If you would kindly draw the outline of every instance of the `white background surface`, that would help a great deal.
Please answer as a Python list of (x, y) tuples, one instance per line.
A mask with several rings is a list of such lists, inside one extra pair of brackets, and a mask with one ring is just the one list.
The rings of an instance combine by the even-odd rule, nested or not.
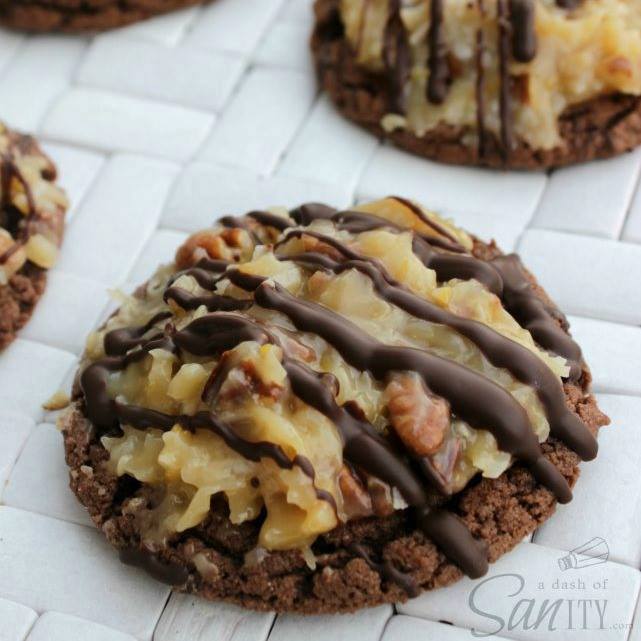
[[(591, 582), (607, 578), (605, 630), (501, 630), (501, 638), (549, 640), (641, 640), (640, 629), (629, 630), (639, 591), (641, 554), (641, 475), (639, 469), (641, 394), (641, 192), (638, 188), (641, 152), (552, 174), (513, 174), (440, 166), (387, 147), (339, 118), (316, 88), (306, 45), (312, 21), (311, 0), (219, 0), (210, 6), (183, 11), (93, 39), (56, 37), (28, 38), (0, 30), (0, 117), (11, 126), (36, 133), (57, 163), (73, 204), (62, 255), (31, 323), (0, 359), (0, 641), (147, 641), (299, 641), (379, 641), (456, 641), (472, 638), (469, 628), (495, 632), (494, 621), (474, 615), (466, 603), (473, 585), (468, 580), (395, 609), (388, 606), (346, 617), (300, 619), (257, 614), (176, 594), (120, 563), (69, 493), (60, 437), (40, 404), (70, 380), (86, 334), (109, 308), (107, 289), (143, 281), (159, 262), (168, 261), (186, 233), (208, 225), (218, 216), (276, 204), (291, 206), (315, 199), (339, 206), (392, 193), (412, 197), (441, 210), (484, 238), (495, 237), (505, 250), (517, 249), (566, 313), (593, 369), (595, 390), (614, 425), (602, 432), (599, 462), (586, 466), (574, 500), (517, 550), (492, 569), (492, 575), (518, 572), (532, 585), (546, 583), (535, 595), (537, 609), (544, 599), (596, 598)], [(580, 574), (565, 573), (561, 578), (584, 578), (588, 591), (552, 590), (559, 556), (595, 536), (607, 539), (612, 561)], [(514, 601), (498, 588), (494, 611), (507, 618)]]

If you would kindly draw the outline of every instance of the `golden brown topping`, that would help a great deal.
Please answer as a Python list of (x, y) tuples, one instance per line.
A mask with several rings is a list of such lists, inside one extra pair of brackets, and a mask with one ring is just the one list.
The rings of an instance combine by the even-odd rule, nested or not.
[(31, 236), (25, 245), (27, 259), (42, 268), (49, 269), (55, 265), (58, 255), (58, 249), (56, 245), (42, 234), (36, 233)]
[(0, 256), (5, 256), (6, 258), (0, 265), (0, 284), (2, 284), (3, 276), (5, 282), (19, 270), (24, 264), (27, 258), (26, 251), (23, 246), (18, 246), (9, 232), (4, 229), (0, 229)]
[[(450, 81), (443, 100), (429, 101), (427, 88), (433, 69), (429, 70), (428, 35), (431, 31), (430, 0), (415, 0), (397, 3), (392, 0), (341, 0), (340, 9), (347, 39), (354, 50), (358, 64), (375, 73), (384, 72), (386, 32), (389, 22), (389, 11), (400, 4), (400, 23), (406, 31), (412, 67), (404, 86), (406, 98), (403, 114), (396, 108), (385, 115), (381, 123), (386, 130), (406, 129), (420, 137), (442, 125), (469, 130), (472, 135), (462, 138), (468, 144), (475, 145), (479, 104), (485, 105), (483, 127), (498, 137), (501, 133), (500, 103), (502, 86), (515, 78), (529, 77), (527, 92), (520, 78), (514, 91), (513, 120), (515, 135), (535, 149), (552, 149), (562, 143), (559, 125), (561, 115), (566, 109), (608, 93), (641, 94), (641, 4), (635, 0), (586, 0), (570, 12), (559, 8), (555, 2), (536, 0), (532, 26), (534, 46), (532, 59), (521, 60), (511, 53), (505, 62), (506, 80), (501, 70), (498, 31), (505, 17), (499, 18), (499, 0), (487, 0), (483, 3), (455, 0), (444, 2), (439, 42), (445, 51), (446, 75)], [(478, 70), (482, 63), (483, 72), (482, 92), (478, 91)], [(483, 35), (482, 54), (476, 45), (479, 34)]]
[(41, 151), (33, 139), (10, 131), (0, 123), (0, 285), (4, 283), (23, 266), (27, 260), (44, 269), (51, 268), (57, 259), (59, 245), (62, 235), (64, 214), (68, 204), (65, 193), (52, 182), (56, 176), (55, 167)]

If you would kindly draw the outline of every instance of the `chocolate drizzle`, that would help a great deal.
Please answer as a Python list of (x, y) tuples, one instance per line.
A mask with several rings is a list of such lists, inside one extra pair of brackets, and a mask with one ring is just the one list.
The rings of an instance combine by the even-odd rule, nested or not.
[(512, 28), (512, 50), (514, 59), (518, 62), (525, 63), (531, 62), (535, 58), (537, 49), (537, 38), (535, 30), (535, 13), (536, 9), (534, 0), (510, 0), (510, 16)]
[(165, 293), (164, 298), (166, 302), (172, 300), (185, 310), (194, 310), (201, 306), (205, 306), (209, 310), (222, 310), (229, 311), (246, 309), (250, 306), (251, 302), (213, 293), (204, 295), (195, 295), (179, 287), (171, 287)]
[(239, 227), (245, 229), (249, 229), (247, 223), (247, 219), (251, 219), (260, 225), (272, 227), (279, 231), (283, 231), (287, 228), (291, 226), (291, 221), (281, 216), (264, 211), (253, 211), (248, 213), (242, 218), (231, 216), (226, 216), (220, 219), (220, 223), (224, 226), (229, 227)]
[(510, 24), (508, 16), (507, 0), (497, 0), (498, 42), (499, 88), (500, 141), (503, 160), (507, 163), (513, 144), (513, 127), (511, 106), (511, 80), (508, 67), (510, 55)]
[[(441, 245), (443, 248), (458, 252), (464, 252), (465, 248), (458, 242), (455, 236), (442, 225), (427, 215), (422, 208), (417, 206), (410, 200), (396, 196), (391, 197), (402, 204), (412, 212), (418, 219), (436, 232), (441, 237), (449, 241), (449, 245)], [(428, 236), (429, 240), (433, 240), (438, 241), (442, 239)]]
[(559, 325), (552, 314), (543, 302), (536, 294), (519, 258), (516, 254), (494, 258), (491, 264), (501, 276), (504, 285), (502, 299), (504, 306), (521, 325), (530, 332), (536, 342), (546, 349), (565, 358), (570, 366), (569, 380), (578, 381), (582, 374), (582, 353), (580, 348)]
[(576, 8), (583, 4), (583, 0), (556, 0), (556, 5), (562, 8), (571, 10)]
[(142, 569), (155, 579), (168, 585), (175, 586), (183, 585), (187, 580), (189, 576), (189, 571), (184, 566), (176, 563), (160, 561), (153, 553), (145, 549), (131, 548), (127, 548), (120, 551), (119, 556), (122, 563)]
[(444, 7), (443, 0), (430, 0), (430, 23), (428, 33), (428, 63), (429, 75), (426, 94), (428, 101), (434, 104), (441, 104), (445, 100), (451, 79), (447, 57), (447, 47), (444, 41), (443, 33)]
[[(122, 356), (131, 350), (146, 343), (151, 339), (143, 339), (144, 335), (152, 329), (155, 325), (161, 321), (172, 317), (172, 313), (168, 311), (156, 314), (144, 325), (140, 327), (124, 328), (113, 330), (107, 333), (104, 338), (104, 346), (106, 354), (114, 356)], [(154, 339), (162, 336), (162, 333), (154, 335)]]
[[(179, 273), (192, 276), (209, 294), (197, 298), (212, 312), (193, 320), (178, 332), (170, 322), (154, 333), (158, 325), (172, 314), (161, 311), (141, 327), (114, 330), (105, 336), (106, 357), (89, 365), (79, 377), (87, 416), (99, 434), (119, 434), (123, 424), (139, 429), (153, 428), (168, 431), (178, 424), (187, 430), (207, 429), (218, 435), (228, 446), (249, 460), (271, 459), (284, 470), (297, 466), (313, 483), (318, 498), (337, 508), (332, 494), (315, 486), (316, 473), (310, 460), (300, 455), (290, 458), (277, 443), (245, 441), (231, 424), (226, 423), (209, 410), (193, 415), (173, 415), (125, 404), (110, 397), (107, 385), (110, 375), (142, 360), (154, 348), (179, 354), (185, 352), (198, 357), (222, 357), (203, 392), (203, 401), (212, 406), (230, 370), (224, 354), (246, 340), (280, 345), (280, 332), (248, 316), (224, 311), (230, 309), (246, 310), (251, 304), (283, 314), (300, 332), (315, 334), (336, 350), (346, 363), (384, 383), (396, 372), (416, 372), (430, 392), (447, 400), (455, 415), (473, 427), (492, 432), (500, 448), (528, 466), (535, 477), (563, 503), (572, 497), (565, 478), (543, 454), (525, 410), (509, 392), (482, 374), (426, 350), (382, 343), (347, 319), (320, 304), (297, 298), (278, 285), (234, 267), (200, 260), (198, 266)], [(417, 319), (446, 326), (472, 342), (494, 366), (509, 371), (515, 379), (534, 389), (549, 420), (551, 432), (586, 460), (596, 455), (596, 441), (566, 404), (561, 382), (537, 355), (480, 322), (458, 316), (412, 293), (389, 275), (380, 262), (363, 256), (337, 239), (306, 228), (317, 219), (331, 220), (338, 228), (355, 234), (384, 227), (398, 233), (400, 227), (366, 212), (341, 212), (319, 205), (303, 205), (289, 214), (302, 228), (288, 231), (274, 249), (282, 249), (289, 240), (307, 235), (332, 248), (332, 255), (310, 252), (292, 256), (277, 254), (278, 259), (294, 261), (306, 269), (323, 270), (338, 274), (354, 269), (368, 278), (379, 297)], [(345, 460), (398, 490), (412, 510), (415, 524), (470, 577), (479, 577), (487, 571), (487, 550), (452, 512), (441, 508), (444, 499), (433, 479), (416, 469), (407, 455), (360, 416), (336, 402), (337, 391), (324, 373), (315, 371), (283, 350), (283, 363), (293, 395), (331, 420), (342, 438)], [(536, 295), (517, 257), (506, 255), (485, 263), (468, 254), (452, 234), (410, 202), (398, 199), (454, 249), (446, 250), (431, 236), (414, 234), (413, 248), (416, 255), (442, 279), (475, 278), (503, 299), (504, 305), (540, 344), (575, 362), (580, 377), (580, 351), (558, 325), (554, 316)], [(365, 548), (357, 544), (352, 550), (374, 569), (413, 595), (418, 589), (411, 576), (386, 563), (373, 561)], [(164, 296), (187, 309), (195, 309), (194, 299), (184, 298), (174, 276), (169, 282)], [(248, 299), (236, 299), (211, 292), (224, 279), (253, 296)], [(150, 568), (170, 581), (179, 581), (167, 567)], [(131, 562), (145, 565), (144, 558), (129, 551), (124, 553)], [(246, 224), (245, 219), (234, 219), (234, 227)], [(270, 225), (267, 217), (258, 224)]]
[(400, 12), (400, 0), (390, 0), (389, 15), (383, 39), (383, 58), (388, 78), (388, 99), (390, 111), (401, 114), (406, 112), (406, 86), (411, 66), (411, 53), (407, 35)]
[(363, 559), (371, 569), (378, 573), (389, 581), (398, 585), (405, 591), (410, 598), (414, 598), (418, 596), (420, 591), (416, 583), (409, 574), (399, 571), (391, 562), (384, 560), (380, 563), (375, 562), (371, 557), (366, 548), (361, 543), (352, 543), (349, 547), (350, 551)]
[(485, 105), (485, 69), (484, 64), (485, 36), (483, 28), (483, 23), (485, 16), (485, 11), (484, 0), (477, 0), (478, 9), (481, 19), (481, 25), (478, 29), (476, 34), (475, 53), (476, 74), (475, 93), (478, 144), (477, 149), (479, 158), (485, 158), (486, 146)]

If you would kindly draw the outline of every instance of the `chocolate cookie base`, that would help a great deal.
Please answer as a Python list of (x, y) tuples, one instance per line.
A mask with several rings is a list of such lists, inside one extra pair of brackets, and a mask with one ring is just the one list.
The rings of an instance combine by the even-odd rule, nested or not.
[[(386, 561), (411, 576), (421, 591), (442, 587), (458, 580), (463, 574), (414, 525), (408, 510), (384, 518), (374, 517), (348, 523), (318, 538), (313, 547), (317, 560), (316, 570), (310, 570), (299, 550), (267, 553), (259, 562), (244, 559), (257, 545), (260, 520), (233, 526), (223, 497), (213, 497), (208, 519), (198, 526), (141, 552), (140, 534), (150, 509), (158, 499), (154, 489), (126, 476), (118, 478), (105, 470), (103, 464), (109, 457), (83, 413), (83, 401), (78, 395), (74, 407), (63, 421), (66, 458), (71, 471), (71, 488), (112, 545), (123, 552), (127, 560), (143, 566), (153, 575), (174, 584), (177, 589), (213, 600), (221, 600), (258, 610), (311, 614), (347, 612), (382, 604), (405, 601), (409, 596), (399, 585), (388, 580), (353, 551), (352, 544), (358, 542), (366, 548), (374, 562)], [(526, 468), (516, 464), (497, 479), (479, 479), (454, 497), (447, 507), (463, 520), (474, 536), (487, 542), (491, 562), (510, 550), (553, 514), (556, 502), (552, 494), (538, 483)], [(607, 422), (592, 396), (586, 394), (591, 377), (585, 368), (579, 384), (568, 384), (565, 388), (567, 402), (594, 433)], [(543, 451), (573, 486), (578, 477), (578, 457), (558, 441), (551, 439), (543, 445)], [(488, 259), (499, 253), (495, 246), (478, 242), (474, 252), (478, 258)], [(550, 300), (533, 279), (538, 295), (550, 305)]]
[(202, 3), (206, 0), (0, 0), (0, 24), (16, 29), (32, 32), (44, 32), (55, 31), (72, 32), (101, 31), (119, 27), (178, 9)]
[(316, 24), (312, 40), (312, 49), (321, 86), (327, 92), (343, 115), (380, 137), (391, 140), (396, 145), (420, 156), (450, 164), (533, 170), (551, 168), (615, 156), (631, 150), (641, 143), (641, 97), (618, 94), (599, 97), (567, 110), (561, 115), (559, 126), (563, 145), (550, 150), (535, 150), (523, 141), (516, 141), (515, 148), (506, 156), (497, 138), (491, 132), (487, 132), (484, 153), (480, 156), (478, 146), (464, 143), (473, 133), (468, 129), (442, 124), (420, 137), (406, 130), (387, 132), (380, 125), (382, 117), (389, 112), (389, 88), (383, 75), (370, 73), (358, 66), (353, 52), (345, 38), (338, 10), (339, 0), (315, 0)]
[(17, 333), (28, 321), (39, 299), (44, 292), (46, 280), (46, 271), (28, 263), (16, 274), (10, 278), (8, 284), (0, 287), (0, 351), (8, 346), (14, 339)]
[[(0, 285), (0, 351), (9, 345), (15, 338), (18, 332), (29, 320), (38, 301), (44, 292), (47, 278), (46, 270), (40, 268), (33, 263), (27, 262), (18, 272), (11, 277), (6, 285)], [(64, 232), (64, 219), (66, 210), (61, 208), (54, 212), (47, 214), (46, 224), (58, 246), (61, 245)], [(9, 132), (9, 137), (16, 146), (21, 148), (26, 153), (44, 155), (36, 140), (32, 137), (14, 132)], [(50, 166), (44, 170), (45, 177), (51, 181), (55, 181), (57, 177), (57, 171), (54, 165), (49, 161)]]

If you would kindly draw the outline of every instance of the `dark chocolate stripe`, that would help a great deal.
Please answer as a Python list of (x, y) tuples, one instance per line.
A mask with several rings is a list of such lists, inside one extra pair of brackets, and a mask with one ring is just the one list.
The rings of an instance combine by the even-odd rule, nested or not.
[(201, 267), (193, 268), (180, 272), (169, 280), (169, 285), (165, 291), (163, 297), (165, 301), (172, 300), (185, 310), (194, 310), (203, 305), (210, 311), (238, 311), (246, 309), (251, 306), (251, 301), (240, 299), (225, 295), (214, 293), (203, 295), (195, 295), (180, 287), (172, 285), (180, 276), (185, 275), (192, 276), (203, 289), (212, 290), (223, 280), (228, 280), (242, 289), (255, 288), (263, 279), (243, 272), (237, 268), (230, 268), (228, 263), (228, 268), (220, 274), (218, 270), (211, 272)]
[(494, 258), (491, 263), (501, 276), (504, 285), (502, 298), (505, 308), (523, 327), (529, 331), (536, 342), (544, 348), (565, 358), (570, 366), (569, 380), (578, 381), (582, 374), (582, 353), (578, 344), (563, 330), (535, 291), (518, 256), (514, 254)]
[(508, 66), (510, 55), (510, 25), (507, 4), (507, 0), (497, 0), (498, 42), (499, 90), (500, 139), (503, 161), (507, 163), (513, 144), (513, 131), (510, 78)]
[[(453, 234), (442, 225), (428, 216), (421, 207), (415, 204), (410, 200), (397, 196), (392, 196), (392, 198), (412, 211), (418, 219), (431, 228), (438, 234), (451, 242), (452, 246), (456, 248), (456, 251), (465, 252), (465, 248), (461, 245)], [(430, 239), (433, 237), (425, 237)]]
[(447, 57), (447, 49), (443, 35), (444, 5), (443, 0), (430, 0), (430, 23), (428, 33), (428, 62), (429, 76), (426, 93), (428, 101), (434, 104), (441, 104), (445, 100), (451, 79)]
[(338, 210), (332, 207), (319, 203), (306, 203), (290, 211), (290, 215), (298, 225), (308, 226), (316, 220), (331, 220)]
[(415, 237), (413, 243), (413, 252), (425, 266), (435, 271), (440, 282), (445, 282), (455, 278), (467, 280), (474, 279), (485, 285), (488, 290), (500, 297), (503, 291), (503, 280), (498, 271), (489, 263), (477, 259), (467, 254), (448, 254), (436, 251), (420, 237)]
[(229, 262), (224, 260), (206, 257), (201, 259), (200, 259), (196, 265), (196, 267), (213, 273), (221, 273), (225, 271), (230, 264)]
[[(142, 338), (148, 332), (160, 321), (172, 317), (172, 313), (168, 311), (156, 314), (144, 325), (140, 327), (132, 327), (116, 329), (105, 334), (104, 341), (105, 354), (115, 356), (120, 356), (124, 355), (129, 351), (149, 341), (149, 339)], [(162, 334), (154, 338), (159, 338)]]
[(274, 228), (281, 232), (292, 226), (291, 220), (278, 215), (263, 211), (254, 211), (247, 214), (247, 216), (251, 218), (261, 225), (273, 227)]
[(510, 0), (510, 17), (512, 28), (512, 51), (514, 59), (519, 62), (524, 63), (530, 62), (535, 58), (537, 49), (537, 39), (535, 29), (535, 20), (536, 8), (534, 0)]
[(241, 310), (246, 309), (251, 305), (251, 301), (248, 301), (214, 293), (201, 295), (195, 295), (178, 286), (174, 286), (167, 289), (164, 294), (164, 298), (165, 302), (172, 300), (184, 310), (194, 310), (204, 305), (210, 311), (218, 310), (227, 311)]
[(387, 73), (388, 85), (388, 105), (391, 112), (404, 114), (406, 110), (406, 86), (411, 67), (411, 53), (407, 34), (400, 13), (400, 0), (390, 0), (389, 14), (383, 38), (383, 59)]
[(204, 316), (193, 321), (183, 329), (174, 335), (173, 340), (179, 348), (198, 356), (211, 356), (232, 349), (242, 342), (251, 341), (263, 343), (268, 340), (266, 330), (245, 318), (236, 314), (217, 313)]
[(361, 557), (371, 569), (378, 573), (389, 581), (398, 585), (407, 593), (410, 598), (414, 598), (420, 594), (420, 590), (415, 582), (409, 574), (399, 570), (389, 561), (384, 559), (379, 563), (373, 560), (365, 547), (359, 543), (353, 543), (349, 545), (349, 550), (354, 554)]
[(228, 280), (234, 285), (245, 290), (251, 291), (257, 287), (264, 279), (264, 277), (258, 276), (244, 272), (240, 269), (230, 269), (222, 277)]
[(189, 577), (189, 571), (182, 565), (175, 563), (162, 561), (149, 551), (141, 548), (125, 548), (119, 552), (120, 561), (124, 564), (140, 568), (156, 580), (171, 586), (179, 586), (184, 584)]
[(483, 28), (483, 21), (485, 17), (485, 11), (484, 0), (477, 0), (478, 9), (481, 19), (481, 25), (476, 33), (475, 54), (476, 75), (475, 90), (476, 114), (478, 143), (477, 148), (479, 158), (484, 158), (486, 153), (487, 135), (485, 121), (485, 69), (484, 64), (485, 42), (485, 36)]
[(176, 273), (168, 280), (167, 288), (171, 287), (181, 276), (192, 276), (202, 288), (209, 290), (213, 290), (219, 281), (219, 275), (227, 269), (229, 263), (225, 263), (225, 267), (222, 269), (209, 269), (205, 266), (201, 266), (201, 260), (197, 266)]
[(583, 4), (583, 0), (556, 0), (556, 3), (559, 7), (567, 9), (574, 9)]
[(219, 223), (226, 227), (238, 227), (249, 231), (247, 219), (251, 219), (260, 225), (272, 227), (281, 232), (288, 227), (292, 226), (291, 221), (281, 216), (269, 212), (256, 210), (248, 213), (242, 217), (226, 216), (220, 219)]

